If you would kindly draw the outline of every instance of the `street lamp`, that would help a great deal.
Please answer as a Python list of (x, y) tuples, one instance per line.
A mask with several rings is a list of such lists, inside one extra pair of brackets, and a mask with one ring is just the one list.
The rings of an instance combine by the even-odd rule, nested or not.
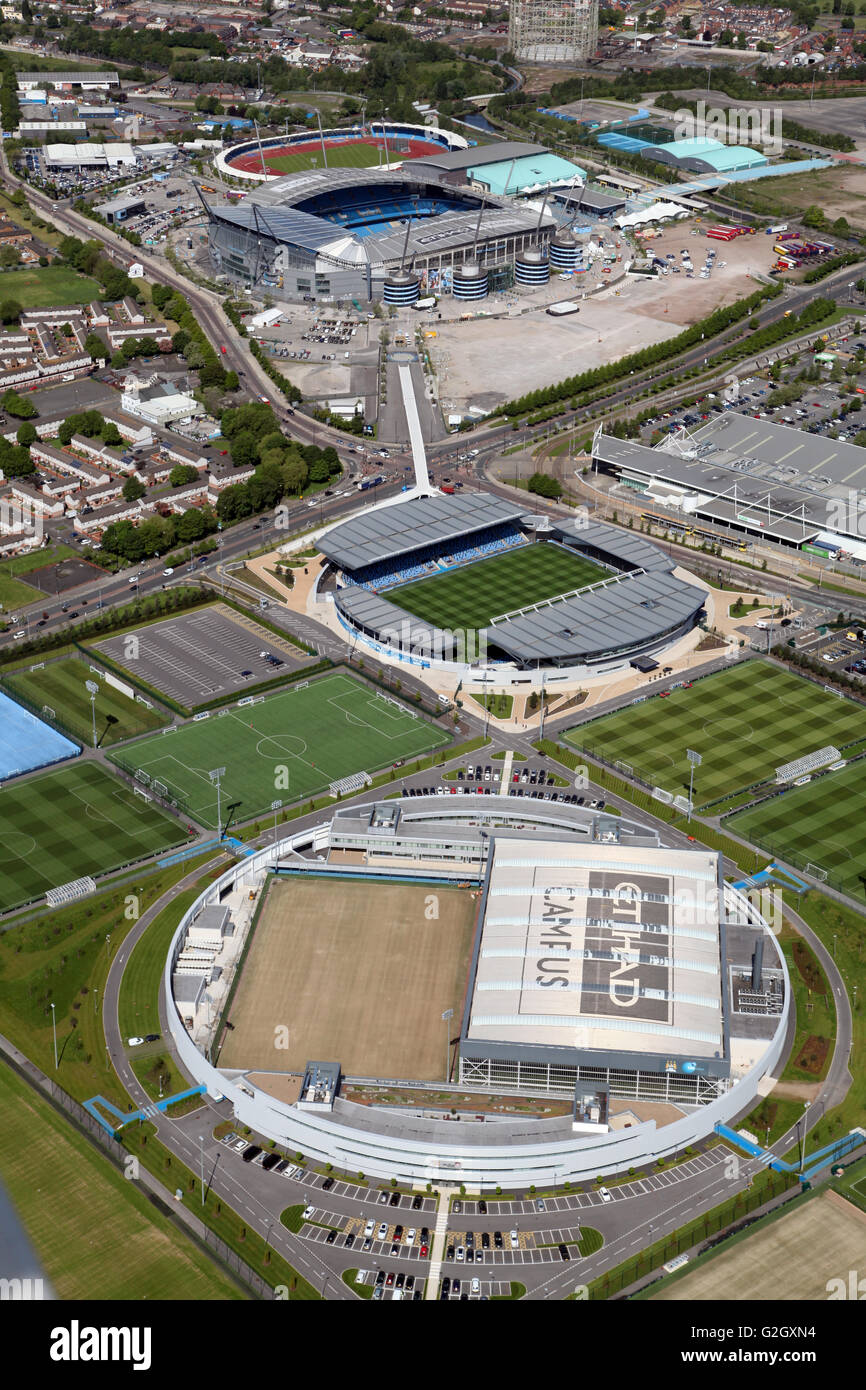
[(283, 805), (282, 800), (278, 799), (271, 802), (271, 808), (274, 812), (274, 845), (276, 845), (277, 835), (277, 814)]
[(220, 840), (223, 838), (221, 819), (221, 777), (225, 774), (226, 770), (225, 766), (209, 771), (208, 775), (211, 782), (216, 787), (217, 799), (217, 826), (218, 836)]
[(204, 1141), (202, 1136), (198, 1136), (200, 1147), (201, 1179), (201, 1202), (204, 1207), (205, 1194), (204, 1185), (204, 1162), (203, 1145)]
[(99, 690), (99, 686), (97, 682), (88, 679), (85, 683), (85, 687), (90, 696), (92, 715), (92, 728), (93, 746), (95, 750), (97, 745), (95, 711), (95, 700)]
[(693, 795), (693, 779), (695, 766), (700, 766), (702, 762), (702, 756), (692, 749), (686, 750), (688, 760), (690, 764), (690, 783), (689, 798), (688, 823), (691, 823)]
[(447, 1025), (453, 1017), (454, 1013), (453, 1007), (442, 1013), (441, 1017), (446, 1026), (446, 1065), (445, 1076), (446, 1084), (449, 1080), (450, 1072), (450, 1030)]
[(58, 1067), (57, 1041), (56, 1036), (56, 1019), (55, 1006), (54, 1002), (51, 1002), (54, 1052), (54, 1059), (55, 1071)]

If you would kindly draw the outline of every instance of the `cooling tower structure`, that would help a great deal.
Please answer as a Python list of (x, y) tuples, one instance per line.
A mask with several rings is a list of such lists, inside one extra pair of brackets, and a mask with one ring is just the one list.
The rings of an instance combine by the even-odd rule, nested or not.
[(511, 0), (509, 19), (509, 48), (520, 61), (547, 63), (568, 62), (593, 56), (598, 44), (598, 0)]

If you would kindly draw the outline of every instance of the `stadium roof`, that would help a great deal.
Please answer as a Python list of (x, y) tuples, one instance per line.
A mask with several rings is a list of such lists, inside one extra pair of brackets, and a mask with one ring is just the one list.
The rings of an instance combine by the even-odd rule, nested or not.
[(617, 562), (632, 568), (640, 568), (648, 572), (659, 571), (672, 571), (675, 567), (673, 560), (657, 545), (641, 536), (613, 525), (591, 521), (584, 521), (579, 517), (563, 521), (553, 520), (553, 529), (571, 544), (604, 552)]
[(409, 500), (398, 504), (374, 509), (332, 527), (319, 541), (320, 551), (331, 561), (343, 568), (353, 570), (408, 554), (433, 543), (443, 543), (507, 521), (515, 520), (523, 514), (524, 508), (486, 492), (459, 495), (437, 495)]
[(484, 1041), (607, 1053), (702, 1059), (703, 1064), (687, 1069), (718, 1074), (726, 1057), (722, 935), (719, 917), (719, 860), (715, 852), (625, 845), (494, 838), (466, 1037), (470, 1043)]
[(543, 153), (510, 160), (506, 158), (494, 163), (486, 163), (480, 167), (473, 165), (468, 171), (468, 176), (476, 183), (485, 186), (493, 193), (500, 196), (535, 190), (541, 190), (557, 185), (586, 182), (586, 171), (570, 161), (548, 151)]
[(704, 605), (705, 592), (665, 572), (646, 574), (639, 570), (591, 587), (575, 597), (537, 605), (523, 615), (492, 624), (483, 630), (488, 643), (504, 650), (521, 664), (591, 660), (596, 656), (629, 651), (672, 631), (695, 616)]
[(387, 640), (389, 645), (444, 659), (451, 659), (456, 643), (454, 634), (434, 627), (364, 587), (354, 585), (339, 590), (339, 607), (353, 623), (380, 639)]
[(594, 457), (624, 474), (656, 483), (657, 492), (670, 483), (690, 498), (690, 509), (770, 534), (798, 544), (822, 529), (861, 536), (866, 515), (866, 451), (857, 446), (729, 410), (683, 439), (682, 450), (665, 441), (657, 448), (602, 435), (594, 449)]
[[(406, 239), (405, 214), (400, 214), (397, 224), (361, 237), (349, 229), (303, 207), (318, 196), (360, 187), (381, 187), (399, 197), (410, 198), (418, 191), (427, 196), (459, 197), (462, 207), (412, 221), (406, 255), (423, 256), (473, 243), (483, 195), (460, 191), (435, 179), (435, 169), (426, 174), (419, 159), (398, 170), (372, 169), (320, 169), (299, 171), (257, 186), (241, 203), (233, 207), (206, 203), (210, 219), (265, 234), (280, 242), (293, 243), (347, 265), (401, 263)], [(534, 232), (539, 224), (538, 214), (488, 193), (478, 238), (479, 246), (511, 235)], [(557, 220), (548, 212), (540, 219), (543, 228), (556, 228)]]
[(427, 154), (412, 162), (414, 167), (420, 166), (445, 171), (461, 171), (503, 161), (547, 154), (546, 146), (525, 142), (503, 141), (484, 146), (479, 146), (458, 150)]

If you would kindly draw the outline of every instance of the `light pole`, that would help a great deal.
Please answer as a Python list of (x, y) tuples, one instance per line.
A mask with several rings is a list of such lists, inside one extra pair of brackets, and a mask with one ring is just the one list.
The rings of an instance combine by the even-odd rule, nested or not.
[(447, 1026), (453, 1017), (454, 1011), (452, 1008), (443, 1012), (441, 1016), (446, 1025), (446, 1060), (445, 1081), (448, 1082), (450, 1078), (450, 1030)]
[(277, 814), (283, 805), (282, 800), (276, 799), (271, 804), (271, 808), (274, 812), (274, 846), (276, 845), (277, 835)]
[(702, 762), (702, 756), (692, 749), (686, 750), (688, 760), (690, 764), (690, 781), (689, 798), (688, 823), (691, 823), (693, 795), (693, 782), (695, 766), (700, 766)]
[(58, 1070), (58, 1059), (56, 1033), (56, 1019), (55, 1006), (54, 1002), (51, 1002), (54, 1052), (54, 1060), (55, 1070)]
[(224, 766), (210, 771), (208, 774), (210, 782), (216, 787), (217, 799), (217, 828), (219, 841), (223, 838), (221, 819), (221, 777), (225, 775), (226, 769)]
[(92, 725), (93, 747), (96, 748), (97, 744), (95, 710), (95, 700), (99, 690), (99, 686), (97, 682), (88, 679), (85, 683), (85, 687), (90, 696), (92, 715)]
[(202, 1136), (198, 1136), (200, 1147), (201, 1181), (201, 1203), (204, 1207), (205, 1196), (204, 1183), (204, 1164), (203, 1145), (204, 1141)]

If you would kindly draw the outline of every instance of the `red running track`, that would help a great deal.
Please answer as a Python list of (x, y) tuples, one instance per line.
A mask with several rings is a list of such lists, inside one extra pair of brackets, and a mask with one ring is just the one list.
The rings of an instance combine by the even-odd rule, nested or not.
[[(405, 142), (395, 136), (395, 141), (388, 144), (393, 163), (400, 159), (415, 159), (428, 155), (441, 153), (444, 148), (440, 143), (418, 139)], [(321, 143), (317, 138), (306, 141), (288, 144), (278, 147), (265, 148), (265, 163), (271, 173), (285, 172), (270, 168), (269, 159), (298, 154), (321, 154)], [(227, 161), (228, 166), (242, 172), (261, 173), (261, 159), (257, 152), (238, 156)], [(385, 145), (381, 137), (370, 136), (347, 140), (325, 140), (326, 151), (351, 145), (365, 144), (384, 151)], [(393, 149), (395, 143), (408, 144), (408, 151)]]

